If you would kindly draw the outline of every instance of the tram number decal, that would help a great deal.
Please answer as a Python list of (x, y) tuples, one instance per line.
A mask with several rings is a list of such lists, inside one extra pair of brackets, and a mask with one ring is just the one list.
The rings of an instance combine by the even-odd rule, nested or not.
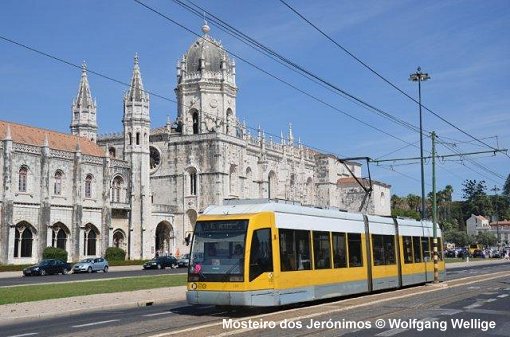
[(191, 289), (194, 290), (203, 290), (207, 288), (207, 285), (204, 283), (192, 283), (191, 285)]

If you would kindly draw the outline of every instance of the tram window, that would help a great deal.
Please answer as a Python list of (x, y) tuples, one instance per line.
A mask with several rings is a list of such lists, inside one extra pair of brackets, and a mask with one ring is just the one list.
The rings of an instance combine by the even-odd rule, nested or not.
[(254, 231), (251, 244), (250, 263), (250, 282), (265, 272), (272, 272), (273, 270), (272, 258), (271, 235), (271, 229), (267, 228)]
[(345, 233), (332, 233), (333, 243), (333, 254), (334, 268), (343, 268), (347, 267), (347, 262), (346, 235)]
[(425, 262), (430, 261), (430, 255), (429, 238), (427, 237), (422, 237), (422, 255)]
[(417, 263), (422, 262), (421, 251), (420, 237), (413, 237), (413, 246), (414, 258), (414, 262)]
[(376, 235), (372, 234), (372, 242), (373, 262), (375, 266), (382, 265), (388, 265), (395, 264), (395, 253), (394, 236), (390, 235)]
[(330, 236), (329, 232), (321, 232), (313, 231), (314, 257), (314, 263), (315, 269), (327, 269), (331, 268), (331, 263)]
[(404, 257), (404, 261), (406, 264), (413, 263), (413, 259), (412, 242), (412, 238), (409, 236), (404, 236), (403, 239), (403, 247)]
[(296, 230), (280, 229), (279, 233), (280, 241), (280, 255), (281, 271), (311, 270), (310, 253), (310, 231)]
[(362, 256), (361, 241), (361, 234), (355, 233), (348, 233), (347, 237), (348, 237), (349, 260), (349, 267), (359, 267), (363, 266)]

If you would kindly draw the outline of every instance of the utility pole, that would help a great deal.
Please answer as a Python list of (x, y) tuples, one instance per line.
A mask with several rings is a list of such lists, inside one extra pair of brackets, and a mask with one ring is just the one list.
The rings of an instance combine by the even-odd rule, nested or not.
[(414, 82), (418, 82), (419, 96), (419, 116), (420, 124), (419, 122), (420, 130), (420, 151), (421, 173), (421, 220), (424, 220), (426, 216), (425, 211), (426, 213), (425, 204), (425, 193), (424, 170), (423, 145), (422, 117), (421, 91), (421, 82), (430, 79), (430, 76), (426, 73), (421, 73), (421, 67), (418, 67), (416, 73), (410, 74), (409, 80)]
[(435, 145), (436, 135), (434, 131), (431, 133), (432, 145), (432, 209), (433, 231), (433, 252), (434, 274), (434, 283), (439, 283), (438, 253), (437, 225), (437, 214), (436, 191), (436, 186), (435, 163), (435, 156), (436, 158)]
[(498, 203), (499, 196), (498, 195), (498, 191), (500, 190), (496, 185), (490, 190), (493, 191), (495, 194), (495, 199), (496, 199), (495, 203), (495, 207), (496, 213), (495, 211), (496, 222), (497, 240), (498, 249), (499, 251), (500, 245), (500, 241), (499, 224)]

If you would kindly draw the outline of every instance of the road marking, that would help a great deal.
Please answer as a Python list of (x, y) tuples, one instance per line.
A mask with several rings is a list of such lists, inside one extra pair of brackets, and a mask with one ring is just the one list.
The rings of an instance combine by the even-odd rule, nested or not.
[(161, 312), (149, 314), (143, 315), (145, 317), (150, 317), (162, 315), (172, 314), (172, 312), (168, 311), (164, 311), (166, 312)]
[(437, 310), (441, 311), (440, 314), (441, 315), (445, 315), (450, 316), (455, 315), (464, 311), (456, 309), (427, 309), (430, 310)]
[(488, 303), (496, 301), (498, 299), (494, 298), (490, 298), (492, 299), (486, 299), (488, 300), (484, 301)]
[[(416, 292), (412, 293), (398, 294), (399, 290), (394, 292), (395, 296), (389, 298), (373, 299), (374, 297), (378, 297), (378, 294), (374, 294), (366, 295), (366, 302), (358, 304), (353, 304), (316, 313), (295, 317), (291, 320), (302, 320), (344, 311), (352, 309), (364, 307), (375, 304), (379, 304), (415, 296), (419, 294), (424, 294), (439, 291), (445, 289), (445, 287), (451, 288), (464, 287), (468, 285), (485, 281), (488, 281), (508, 276), (508, 270), (487, 275), (484, 275), (484, 279), (472, 279), (472, 277), (468, 277), (452, 280), (452, 284), (448, 284), (438, 287), (423, 288), (424, 290), (417, 293)], [(223, 324), (222, 320), (189, 328), (159, 333), (160, 334), (150, 335), (150, 337), (164, 337), (193, 332), (198, 330), (221, 326)], [(236, 321), (258, 320), (266, 317), (276, 315), (273, 311), (272, 313), (249, 316), (238, 319)], [(314, 308), (327, 307), (339, 304), (347, 300), (340, 300), (336, 302), (321, 304), (314, 306)], [(296, 308), (278, 312), (282, 313), (300, 312), (303, 308)], [(254, 329), (248, 328), (235, 331), (235, 334), (239, 334)], [(476, 307), (481, 306), (479, 303)]]
[(500, 298), (504, 298), (510, 295), (506, 294), (502, 294), (500, 295), (496, 296)]
[(114, 319), (116, 320), (111, 320), (95, 322), (91, 323), (84, 324), (72, 326), (74, 328), (84, 327), (96, 325), (104, 324), (112, 322), (120, 321), (120, 319)]
[(399, 328), (393, 328), (395, 329), (388, 330), (375, 335), (375, 336), (379, 336), (386, 337), (395, 335), (408, 330), (409, 329)]
[(478, 303), (474, 303), (474, 304), (467, 306), (463, 307), (466, 309), (472, 309), (478, 307), (479, 307), (483, 304)]
[(31, 336), (39, 334), (40, 333), (34, 332), (36, 333), (28, 333), (16, 335), (7, 336), (10, 337), (18, 337)]
[(482, 287), (478, 286), (471, 286), (466, 289), (479, 289)]

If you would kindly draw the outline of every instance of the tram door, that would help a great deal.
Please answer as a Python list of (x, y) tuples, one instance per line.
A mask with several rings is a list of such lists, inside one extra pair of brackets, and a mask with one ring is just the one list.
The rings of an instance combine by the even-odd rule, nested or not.
[(249, 269), (249, 281), (251, 289), (273, 289), (273, 262), (272, 243), (271, 236), (272, 238), (271, 228), (261, 228), (253, 231), (250, 246)]

